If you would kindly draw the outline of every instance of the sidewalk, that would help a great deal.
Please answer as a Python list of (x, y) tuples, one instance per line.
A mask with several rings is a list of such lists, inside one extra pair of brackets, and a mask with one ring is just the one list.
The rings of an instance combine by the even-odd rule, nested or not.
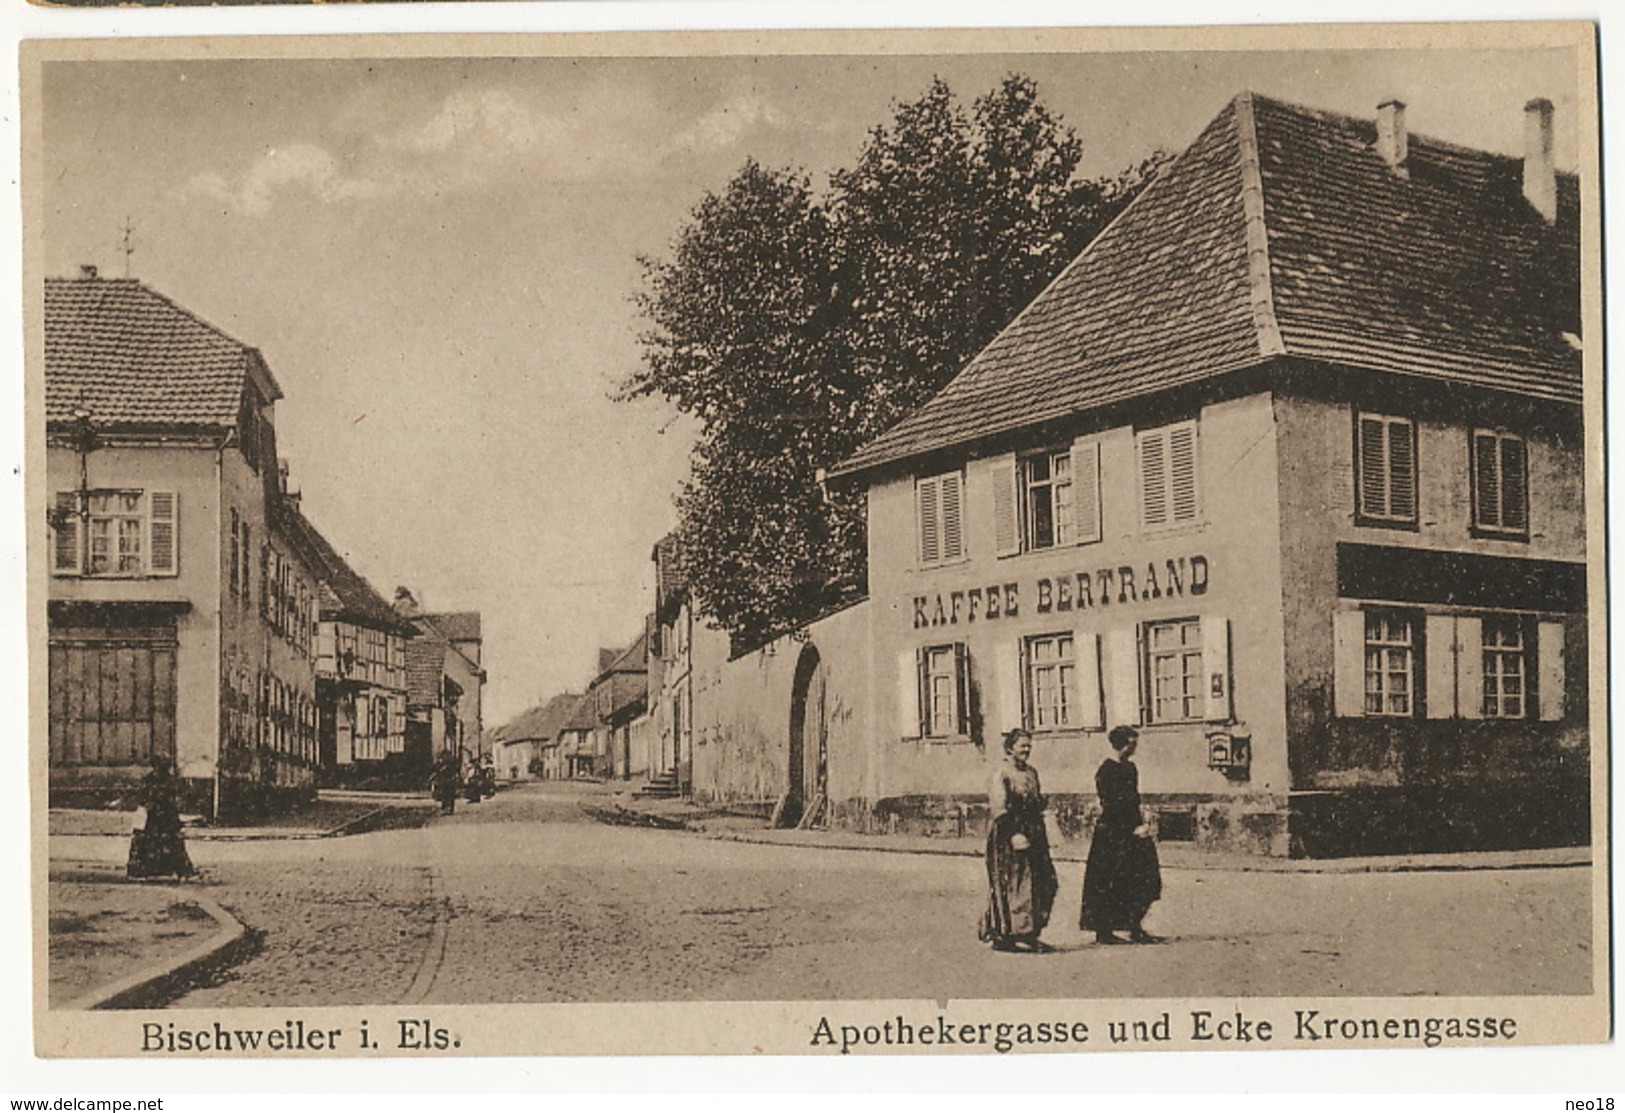
[[(238, 826), (189, 823), (184, 831), (188, 840), (308, 839), (334, 837), (405, 826), (417, 826), (437, 809), (433, 801), (422, 795), (322, 790), (313, 803), (285, 814), (263, 818), (253, 825)], [(51, 808), (48, 814), (49, 835), (129, 836), (133, 813), (124, 810)]]
[[(629, 791), (605, 797), (595, 806), (584, 803), (582, 808), (599, 821), (623, 825), (685, 830), (710, 837), (742, 842), (861, 851), (982, 857), (985, 853), (985, 836), (944, 837), (898, 834), (872, 835), (840, 830), (771, 829), (758, 817), (733, 814), (679, 799), (637, 798)], [(1185, 844), (1160, 842), (1157, 849), (1162, 865), (1170, 869), (1286, 873), (1353, 873), (1521, 869), (1590, 866), (1592, 859), (1591, 847), (1578, 847), (1321, 859), (1279, 859), (1229, 852), (1200, 850)], [(1083, 862), (1088, 854), (1087, 842), (1064, 842), (1052, 848), (1052, 856), (1059, 861)]]

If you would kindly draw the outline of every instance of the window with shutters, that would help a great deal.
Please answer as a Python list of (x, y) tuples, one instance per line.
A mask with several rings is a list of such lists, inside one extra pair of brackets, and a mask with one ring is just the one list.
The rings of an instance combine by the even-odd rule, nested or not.
[(1364, 712), (1372, 716), (1409, 717), (1414, 714), (1415, 672), (1417, 641), (1416, 634), (1417, 622), (1411, 613), (1373, 609), (1365, 612)]
[(1527, 538), (1529, 527), (1529, 507), (1526, 442), (1520, 436), (1496, 430), (1478, 429), (1471, 434), (1471, 456), (1474, 531), (1503, 537)]
[(961, 560), (965, 554), (963, 531), (963, 486), (961, 472), (955, 471), (917, 481), (916, 490), (919, 560), (922, 565), (935, 565)]
[(923, 737), (944, 738), (968, 735), (966, 699), (967, 664), (966, 647), (960, 643), (923, 648), (919, 658)]
[(1027, 637), (1023, 643), (1023, 695), (1025, 700), (1027, 727), (1036, 731), (1068, 728), (1076, 725), (1076, 660), (1074, 638), (1071, 632)]
[(1023, 534), (1027, 550), (1045, 549), (1074, 543), (1075, 539), (1072, 463), (1070, 450), (1046, 452), (1023, 458), (1019, 464), (1022, 487)]
[(84, 513), (80, 514), (80, 494), (75, 491), (57, 492), (53, 565), (54, 574), (117, 578), (176, 575), (176, 496), (174, 492), (121, 489), (92, 490), (85, 495)]
[(1206, 714), (1208, 695), (1204, 682), (1204, 650), (1201, 619), (1185, 618), (1176, 620), (1146, 623), (1143, 630), (1148, 721), (1152, 723), (1188, 722), (1203, 718)]
[(1525, 717), (1528, 705), (1528, 678), (1524, 621), (1516, 616), (1491, 616), (1482, 620), (1482, 639), (1483, 717), (1497, 719), (1521, 719)]
[(1197, 452), (1197, 426), (1194, 420), (1136, 433), (1136, 446), (1139, 474), (1139, 488), (1142, 526), (1149, 531), (1197, 522), (1200, 511), (1200, 494)]
[(1418, 518), (1417, 497), (1418, 476), (1415, 423), (1406, 418), (1361, 413), (1356, 418), (1357, 499), (1358, 519), (1362, 524), (1415, 527)]

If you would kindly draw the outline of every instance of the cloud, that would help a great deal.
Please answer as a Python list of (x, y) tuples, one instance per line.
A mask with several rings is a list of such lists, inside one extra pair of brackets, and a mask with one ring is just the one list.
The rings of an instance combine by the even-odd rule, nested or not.
[(323, 201), (356, 200), (379, 196), (388, 191), (384, 183), (344, 174), (338, 159), (322, 147), (307, 142), (267, 149), (235, 183), (216, 173), (205, 173), (193, 176), (185, 192), (209, 198), (247, 215), (263, 216), (272, 209), (280, 195), (291, 190), (301, 190)]
[(702, 116), (692, 125), (673, 136), (668, 146), (670, 153), (679, 154), (697, 149), (710, 151), (725, 150), (737, 146), (747, 133), (757, 127), (782, 127), (786, 122), (784, 115), (771, 103), (757, 95), (740, 95), (720, 104)]

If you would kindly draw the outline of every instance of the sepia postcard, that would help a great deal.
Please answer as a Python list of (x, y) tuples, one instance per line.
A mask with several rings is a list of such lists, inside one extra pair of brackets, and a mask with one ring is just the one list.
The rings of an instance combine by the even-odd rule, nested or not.
[(43, 1057), (169, 1060), (655, 1055), (875, 1055), (1485, 1048), (1605, 1042), (1611, 1020), (1600, 166), (1596, 27), (1580, 23), (1173, 29), (31, 39), (21, 50), (34, 1049)]

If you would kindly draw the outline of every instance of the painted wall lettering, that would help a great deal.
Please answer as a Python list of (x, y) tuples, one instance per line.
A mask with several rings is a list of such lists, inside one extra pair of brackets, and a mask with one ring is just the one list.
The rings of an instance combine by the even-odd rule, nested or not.
[[(1126, 564), (1056, 577), (1039, 577), (1033, 583), (1033, 603), (1035, 614), (1089, 610), (1114, 604), (1125, 605), (1176, 597), (1205, 595), (1209, 587), (1210, 561), (1200, 554), (1132, 565)], [(1020, 584), (1012, 582), (912, 596), (912, 621), (915, 629), (1018, 617)]]

